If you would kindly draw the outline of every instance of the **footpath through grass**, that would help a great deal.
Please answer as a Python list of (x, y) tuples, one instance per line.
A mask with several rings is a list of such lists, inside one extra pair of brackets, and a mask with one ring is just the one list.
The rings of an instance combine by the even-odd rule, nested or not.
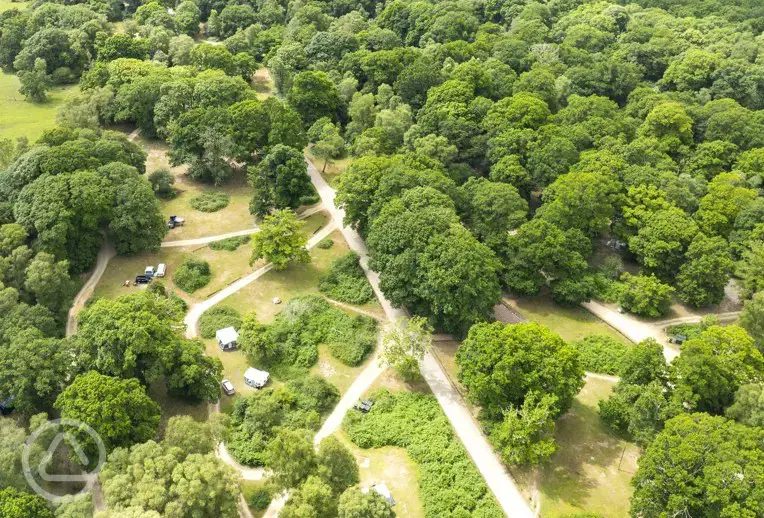
[[(48, 93), (48, 100), (44, 103), (34, 103), (27, 101), (23, 95), (18, 92), (20, 83), (16, 75), (4, 73), (0, 73), (0, 124), (0, 138), (8, 138), (15, 139), (21, 136), (27, 137), (30, 143), (34, 143), (44, 131), (56, 126), (56, 115), (58, 110), (66, 101), (77, 93), (79, 87), (75, 85), (52, 88)], [(0, 12), (19, 4), (11, 4), (5, 0), (0, 0)]]

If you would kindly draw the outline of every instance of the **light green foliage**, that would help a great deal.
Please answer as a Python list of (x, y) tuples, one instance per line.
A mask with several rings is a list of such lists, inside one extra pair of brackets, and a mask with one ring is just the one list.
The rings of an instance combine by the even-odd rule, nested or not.
[(20, 518), (30, 516), (42, 518), (53, 518), (54, 515), (48, 503), (42, 496), (33, 494), (8, 487), (0, 491), (0, 515), (4, 518)]
[(397, 321), (385, 329), (382, 338), (382, 351), (380, 355), (380, 362), (384, 365), (391, 367), (407, 382), (414, 381), (421, 377), (419, 370), (419, 364), (432, 347), (432, 329), (424, 318), (415, 316), (411, 318)]
[(554, 415), (561, 415), (569, 408), (574, 397), (583, 385), (583, 369), (579, 362), (577, 351), (548, 329), (535, 323), (507, 325), (497, 322), (492, 324), (482, 323), (474, 325), (457, 352), (456, 361), (460, 368), (459, 379), (467, 390), (469, 398), (481, 407), (486, 417), (490, 419), (498, 419), (509, 405), (521, 406), (529, 393), (550, 394), (556, 397)]
[(746, 427), (720, 417), (714, 417), (699, 413), (679, 416), (667, 422), (666, 427), (647, 448), (639, 463), (639, 468), (632, 481), (635, 491), (632, 501), (632, 513), (647, 517), (688, 513), (692, 516), (712, 516), (723, 513), (725, 509), (735, 509), (743, 516), (754, 516), (762, 512), (762, 502), (755, 496), (764, 482), (761, 468), (764, 463), (760, 444), (764, 437), (762, 429)]
[(338, 504), (338, 518), (394, 518), (396, 515), (387, 501), (375, 491), (370, 491), (364, 494), (359, 488), (349, 488), (340, 496)]
[[(375, 404), (372, 411), (366, 414), (355, 412), (348, 413), (342, 426), (350, 439), (361, 448), (374, 448), (386, 446), (405, 447), (419, 467), (419, 484), (426, 518), (436, 518), (448, 515), (458, 508), (471, 512), (479, 510), (486, 516), (496, 516), (501, 513), (494, 501), (483, 480), (459, 441), (446, 417), (433, 396), (409, 392), (389, 392), (383, 389), (371, 394)], [(448, 455), (449, 462), (443, 462), (443, 455)]]
[(677, 277), (677, 286), (679, 297), (685, 302), (695, 307), (702, 307), (719, 303), (724, 297), (724, 290), (733, 267), (727, 242), (721, 237), (708, 237), (700, 233), (695, 236), (686, 253), (686, 261), (682, 266)]
[[(107, 451), (145, 441), (155, 436), (160, 417), (159, 408), (146, 394), (145, 388), (135, 379), (122, 379), (101, 375), (93, 370), (77, 377), (56, 399), (54, 406), (61, 414), (62, 418), (73, 419), (90, 425), (101, 438)], [(97, 449), (92, 437), (83, 431), (70, 429), (87, 453), (90, 459), (97, 459)]]
[(207, 339), (215, 338), (215, 331), (228, 327), (232, 327), (239, 329), (242, 323), (242, 317), (236, 309), (226, 306), (214, 306), (202, 314), (199, 320), (199, 329), (201, 337)]
[(753, 296), (751, 300), (745, 302), (740, 318), (740, 324), (754, 340), (759, 350), (764, 354), (764, 292), (759, 292)]
[(625, 344), (606, 335), (590, 335), (580, 340), (576, 341), (571, 344), (579, 351), (580, 362), (583, 369), (587, 371), (612, 375), (618, 374), (621, 359), (628, 349)]
[[(201, 518), (223, 517), (232, 518), (237, 515), (237, 503), (239, 491), (237, 474), (212, 453), (202, 454), (184, 450), (178, 447), (149, 441), (129, 448), (119, 448), (110, 454), (100, 474), (100, 478), (109, 512), (108, 516), (197, 516)], [(152, 469), (146, 469), (147, 465), (151, 465)]]
[(319, 287), (320, 291), (330, 298), (352, 304), (367, 304), (375, 299), (374, 293), (359, 263), (359, 256), (353, 252), (349, 253), (333, 262), (328, 272), (320, 278)]
[(319, 447), (317, 460), (318, 468), (318, 475), (325, 483), (329, 485), (333, 492), (338, 495), (350, 487), (356, 485), (359, 481), (359, 470), (353, 455), (339, 440), (332, 436), (330, 436), (322, 440)]
[(556, 449), (554, 438), (555, 425), (554, 420), (556, 397), (548, 394), (541, 397), (536, 392), (529, 392), (520, 408), (510, 406), (509, 410), (504, 410), (502, 420), (491, 425), (489, 436), (490, 440), (498, 450), (504, 462), (511, 465), (538, 465), (552, 455)]
[(310, 262), (310, 254), (306, 248), (307, 238), (300, 230), (305, 222), (298, 221), (294, 212), (287, 210), (277, 210), (265, 217), (261, 226), (261, 231), (252, 237), (252, 244), (253, 250), (250, 263), (262, 258), (272, 263), (277, 270), (284, 270), (291, 262), (300, 263)]
[(32, 70), (22, 71), (19, 73), (20, 87), (19, 92), (33, 102), (41, 103), (47, 100), (47, 96), (46, 91), (49, 87), (49, 80), (46, 74), (47, 66), (45, 60), (41, 58), (37, 58), (34, 63), (34, 67)]
[[(336, 404), (339, 399), (339, 394), (336, 388), (320, 377), (309, 375), (290, 381), (276, 389), (268, 388), (235, 399), (226, 443), (231, 453), (238, 461), (251, 466), (258, 466), (267, 463), (270, 467), (285, 466), (278, 478), (282, 487), (294, 487), (310, 473), (315, 465), (316, 457), (312, 444), (307, 438), (308, 430), (318, 430), (322, 419)], [(292, 462), (289, 452), (295, 449), (305, 452), (306, 458), (294, 458), (300, 471), (288, 466)], [(278, 444), (270, 446), (279, 435), (283, 435)], [(302, 446), (302, 439), (307, 443), (307, 447)]]
[(662, 283), (655, 275), (641, 275), (635, 276), (625, 272), (620, 279), (624, 285), (620, 293), (619, 304), (625, 310), (638, 315), (656, 318), (665, 315), (670, 308), (672, 295), (675, 291), (670, 285)]
[(190, 206), (195, 209), (204, 212), (216, 212), (228, 206), (230, 199), (229, 195), (222, 192), (216, 192), (206, 191), (190, 199), (189, 202)]
[(173, 281), (179, 288), (188, 293), (192, 293), (197, 290), (205, 286), (210, 282), (212, 274), (209, 265), (206, 261), (190, 257), (185, 259), (183, 263), (177, 268), (173, 276)]
[(726, 413), (727, 417), (731, 418), (745, 425), (755, 427), (764, 427), (764, 383), (742, 385), (735, 394), (734, 403), (727, 409)]
[(741, 259), (737, 264), (736, 274), (741, 278), (742, 290), (743, 297), (750, 298), (757, 292), (764, 291), (764, 239), (757, 239), (751, 241), (747, 248), (743, 253)]

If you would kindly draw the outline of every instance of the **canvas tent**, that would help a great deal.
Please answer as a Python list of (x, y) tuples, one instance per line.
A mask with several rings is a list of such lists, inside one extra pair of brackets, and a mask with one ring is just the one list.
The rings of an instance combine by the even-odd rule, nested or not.
[(266, 385), (269, 379), (269, 373), (264, 371), (259, 370), (252, 367), (249, 367), (244, 373), (244, 380), (246, 384), (252, 387), (257, 388), (261, 388)]
[(227, 327), (216, 331), (216, 338), (219, 345), (222, 350), (228, 350), (236, 348), (238, 338), (238, 334), (233, 327)]

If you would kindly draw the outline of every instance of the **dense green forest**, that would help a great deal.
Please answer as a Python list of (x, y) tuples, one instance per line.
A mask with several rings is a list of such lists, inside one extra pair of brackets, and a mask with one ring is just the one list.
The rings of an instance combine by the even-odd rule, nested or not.
[[(470, 399), (485, 409), (480, 418), (507, 462), (536, 463), (549, 456), (547, 423), (568, 410), (584, 375), (576, 351), (549, 330), (487, 323), (504, 290), (519, 295), (549, 294), (562, 306), (598, 299), (644, 317), (663, 317), (676, 299), (696, 309), (720, 304), (731, 281), (745, 303), (740, 327), (711, 327), (687, 343), (680, 358), (667, 368), (655, 344), (644, 344), (607, 369), (622, 375), (614, 396), (601, 405), (602, 420), (646, 448), (643, 462), (634, 480), (633, 516), (760, 516), (764, 513), (761, 402), (764, 361), (764, 5), (760, 0), (453, 0), (321, 0), (41, 1), (0, 13), (0, 67), (19, 76), (23, 96), (41, 103), (52, 86), (79, 83), (80, 92), (58, 113), (58, 126), (35, 141), (0, 139), (0, 401), (13, 397), (20, 412), (88, 417), (86, 402), (106, 398), (130, 408), (122, 417), (132, 430), (113, 430), (109, 445), (116, 452), (109, 477), (151, 452), (177, 464), (214, 463), (209, 447), (182, 452), (149, 441), (157, 430), (158, 411), (146, 395), (147, 384), (162, 380), (170, 393), (191, 401), (215, 401), (222, 368), (198, 343), (177, 335), (185, 305), (158, 285), (144, 294), (94, 303), (81, 316), (79, 334), (63, 339), (67, 309), (79, 275), (92, 267), (105, 238), (123, 255), (158, 249), (167, 231), (155, 189), (145, 175), (146, 152), (114, 127), (123, 123), (169, 143), (172, 165), (188, 164), (188, 178), (220, 186), (245, 173), (253, 189), (250, 212), (259, 217), (317, 200), (302, 155), (307, 147), (324, 168), (335, 159), (351, 159), (337, 182), (337, 202), (368, 244), (371, 268), (379, 273), (382, 291), (391, 302), (427, 318), (435, 328), (467, 339), (457, 358)], [(235, 408), (236, 450), (257, 456), (280, 445), (276, 428), (266, 430), (269, 442), (252, 446), (246, 414), (263, 401), (280, 406), (284, 421), (301, 412), (325, 413), (329, 405), (285, 401), (301, 390), (291, 386), (244, 400)], [(155, 509), (171, 516), (209, 516), (233, 512), (233, 498), (222, 498), (217, 507), (191, 506), (174, 511), (165, 498)], [(533, 414), (541, 424), (519, 454), (511, 437)], [(261, 97), (253, 86), (253, 72), (266, 66), (277, 95)], [(297, 496), (311, 490), (339, 494), (306, 469)], [(518, 371), (493, 361), (529, 349)], [(520, 371), (534, 379), (511, 388), (500, 385)], [(461, 516), (470, 512), (455, 504), (439, 515)], [(357, 364), (370, 347), (366, 342), (347, 364)], [(704, 471), (700, 480), (682, 478), (696, 469)], [(665, 470), (680, 453), (685, 465)]]

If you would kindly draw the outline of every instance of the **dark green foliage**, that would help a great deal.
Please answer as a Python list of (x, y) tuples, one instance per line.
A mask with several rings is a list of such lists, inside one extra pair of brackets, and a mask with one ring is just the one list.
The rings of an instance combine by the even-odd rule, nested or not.
[(334, 245), (334, 241), (332, 239), (328, 238), (323, 240), (317, 245), (317, 248), (322, 249), (330, 249)]
[(597, 373), (602, 373), (612, 375), (617, 375), (619, 371), (619, 365), (622, 357), (628, 349), (624, 343), (606, 335), (589, 335), (583, 339), (576, 341), (571, 344), (579, 351), (579, 360), (584, 370)]
[(215, 332), (226, 327), (232, 327), (239, 329), (242, 322), (241, 316), (238, 311), (233, 308), (226, 306), (214, 306), (202, 314), (199, 320), (199, 328), (201, 337), (207, 339), (215, 338)]
[(158, 197), (167, 199), (175, 196), (175, 192), (172, 186), (175, 182), (175, 176), (167, 169), (162, 168), (151, 173), (148, 177), (148, 179), (151, 184), (154, 191)]
[(333, 262), (328, 273), (321, 277), (319, 285), (320, 291), (330, 298), (343, 302), (360, 305), (370, 302), (376, 297), (359, 263), (359, 257), (354, 251), (349, 253)]
[(266, 487), (259, 487), (250, 494), (247, 499), (247, 502), (250, 507), (256, 510), (263, 510), (267, 509), (272, 499), (271, 491)]
[(228, 206), (230, 198), (226, 193), (206, 191), (189, 200), (190, 207), (203, 212), (216, 212)]
[(251, 237), (247, 235), (248, 236), (240, 236), (232, 237), (212, 242), (208, 246), (213, 250), (219, 251), (223, 250), (232, 252), (238, 249), (241, 245), (249, 243), (251, 241)]
[(197, 290), (207, 285), (211, 279), (211, 272), (207, 261), (191, 258), (187, 258), (175, 271), (173, 277), (173, 281), (179, 288), (188, 293), (192, 293)]
[(368, 415), (357, 412), (348, 413), (342, 427), (353, 442), (362, 448), (377, 448), (385, 446), (395, 446), (405, 448), (419, 467), (419, 484), (426, 518), (438, 518), (451, 515), (458, 508), (464, 509), (468, 514), (479, 509), (487, 516), (497, 516), (501, 514), (483, 480), (454, 433), (451, 426), (434, 397), (420, 393), (400, 392), (392, 393), (381, 389), (370, 396), (376, 403)]
[(226, 445), (238, 461), (251, 466), (263, 465), (265, 461), (265, 450), (280, 428), (316, 430), (320, 427), (322, 417), (332, 409), (339, 399), (339, 393), (335, 387), (320, 377), (309, 375), (288, 382), (277, 389), (267, 388), (248, 395), (236, 398), (231, 416), (231, 422)]
[(658, 317), (665, 315), (669, 310), (671, 303), (671, 297), (674, 291), (672, 287), (659, 281), (654, 275), (646, 275), (634, 276), (625, 272), (621, 278), (623, 282), (623, 288), (620, 293), (619, 303), (623, 309), (632, 313), (643, 316)]

